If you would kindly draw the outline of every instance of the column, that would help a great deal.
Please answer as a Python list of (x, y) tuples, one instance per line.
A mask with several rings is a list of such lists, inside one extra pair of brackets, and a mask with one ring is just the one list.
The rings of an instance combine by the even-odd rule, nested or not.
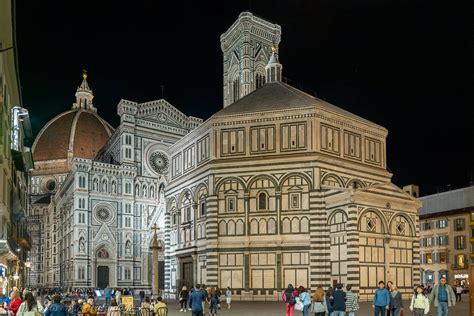
[(309, 194), (310, 204), (310, 220), (311, 224), (310, 229), (310, 286), (312, 290), (320, 286), (324, 288), (330, 283), (331, 270), (330, 261), (330, 232), (327, 223), (327, 214), (324, 201), (323, 192), (319, 190), (310, 190)]
[(346, 224), (347, 240), (346, 238), (347, 252), (347, 283), (352, 284), (352, 292), (359, 292), (360, 286), (359, 259), (359, 241), (358, 222), (357, 205), (351, 204), (347, 207), (347, 211), (348, 219)]

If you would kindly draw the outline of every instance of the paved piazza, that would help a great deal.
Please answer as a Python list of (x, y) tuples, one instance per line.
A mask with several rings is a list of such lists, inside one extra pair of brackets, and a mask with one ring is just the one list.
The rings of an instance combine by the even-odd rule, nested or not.
[[(255, 315), (262, 316), (270, 316), (285, 315), (284, 306), (283, 302), (234, 302), (231, 310), (219, 310), (219, 315), (236, 316), (242, 316), (240, 315), (251, 316)], [(450, 309), (449, 315), (462, 316), (467, 316), (469, 307), (468, 304), (468, 295), (463, 295), (463, 302), (457, 304), (454, 308)], [(179, 311), (179, 307), (175, 300), (169, 304), (169, 316), (186, 315), (191, 315), (190, 311), (185, 313)], [(373, 310), (370, 303), (365, 302), (361, 304), (361, 310), (355, 315), (360, 316), (373, 315)], [(431, 310), (428, 315), (436, 316), (436, 311), (431, 305)], [(409, 301), (404, 301), (404, 306), (409, 306)], [(300, 312), (295, 312), (294, 315), (299, 316), (303, 314)], [(405, 313), (405, 316), (409, 316), (411, 313)], [(207, 306), (205, 311), (208, 312)], [(225, 308), (225, 303), (223, 305)]]

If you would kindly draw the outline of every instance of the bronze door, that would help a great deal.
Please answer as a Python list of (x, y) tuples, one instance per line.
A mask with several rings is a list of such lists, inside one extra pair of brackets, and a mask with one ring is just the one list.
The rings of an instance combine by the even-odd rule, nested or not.
[(105, 289), (109, 284), (109, 267), (105, 266), (98, 266), (97, 271), (97, 287), (101, 289)]

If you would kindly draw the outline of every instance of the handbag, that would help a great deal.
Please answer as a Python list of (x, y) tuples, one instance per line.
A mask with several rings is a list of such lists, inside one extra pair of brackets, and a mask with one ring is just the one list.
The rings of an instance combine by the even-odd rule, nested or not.
[(296, 297), (295, 310), (299, 311), (303, 311), (304, 307), (304, 305), (300, 298), (298, 297)]

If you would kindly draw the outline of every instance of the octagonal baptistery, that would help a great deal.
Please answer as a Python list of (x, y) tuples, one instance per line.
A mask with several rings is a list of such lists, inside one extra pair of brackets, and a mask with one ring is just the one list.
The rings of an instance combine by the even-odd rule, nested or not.
[(92, 104), (93, 95), (85, 78), (76, 93), (76, 101), (71, 110), (61, 113), (48, 122), (39, 133), (33, 145), (33, 157), (36, 169), (34, 173), (60, 173), (69, 171), (71, 164), (72, 158), (82, 158), (93, 159), (108, 140), (114, 130), (108, 123), (97, 114), (97, 110)]

